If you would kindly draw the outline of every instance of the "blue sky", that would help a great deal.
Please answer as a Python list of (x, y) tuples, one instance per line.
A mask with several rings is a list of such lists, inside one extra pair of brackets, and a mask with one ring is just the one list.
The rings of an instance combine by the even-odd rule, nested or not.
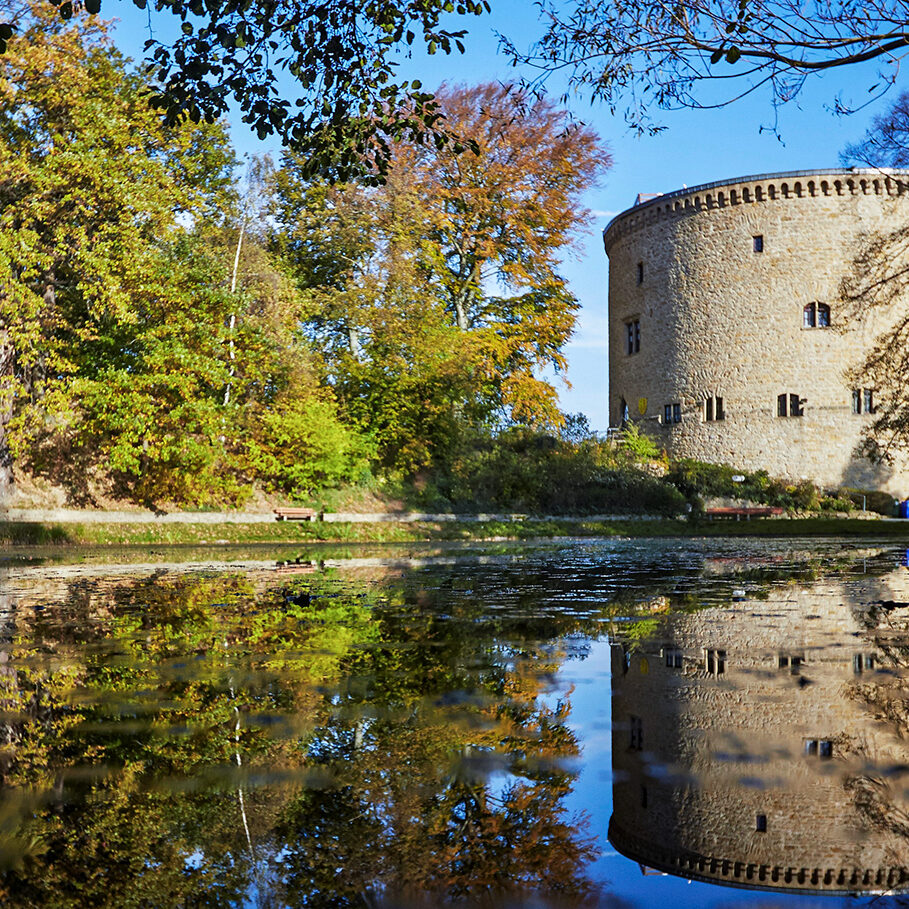
[[(776, 171), (839, 166), (839, 153), (847, 143), (861, 138), (872, 114), (885, 108), (895, 89), (885, 99), (850, 117), (838, 117), (828, 110), (839, 91), (859, 102), (873, 71), (869, 67), (864, 73), (851, 68), (812, 80), (798, 101), (780, 109), (777, 126), (778, 135), (760, 129), (774, 120), (768, 94), (757, 94), (724, 108), (704, 111), (682, 110), (658, 115), (666, 130), (655, 136), (637, 137), (629, 133), (622, 118), (579, 97), (571, 105), (578, 118), (594, 127), (609, 145), (615, 162), (601, 185), (588, 192), (585, 202), (594, 215), (591, 229), (563, 270), (582, 305), (577, 331), (567, 348), (571, 388), (559, 387), (562, 410), (586, 413), (594, 430), (607, 428), (607, 263), (599, 236), (612, 216), (630, 206), (639, 192), (664, 192), (724, 178)], [(517, 46), (528, 46), (539, 33), (535, 5), (527, 0), (492, 0), (493, 15), (463, 20), (470, 30), (466, 55), (417, 56), (401, 63), (401, 72), (422, 79), (428, 88), (445, 81), (462, 83), (514, 79), (517, 73), (497, 51), (496, 30), (506, 33)], [(116, 35), (119, 46), (132, 57), (141, 56), (142, 43), (148, 36), (149, 17), (158, 37), (164, 38), (175, 28), (170, 15), (141, 12), (125, 0), (104, 3), (103, 16), (122, 16)], [(260, 143), (235, 116), (231, 129), (239, 152), (277, 151), (275, 142)], [(565, 88), (555, 80), (549, 87), (558, 96)]]

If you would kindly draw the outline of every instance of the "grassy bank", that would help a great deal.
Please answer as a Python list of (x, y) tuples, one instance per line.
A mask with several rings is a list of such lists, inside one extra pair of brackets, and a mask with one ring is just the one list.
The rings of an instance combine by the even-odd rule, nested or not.
[(272, 524), (72, 524), (0, 523), (0, 545), (207, 545), (251, 543), (341, 542), (346, 543), (393, 543), (506, 539), (515, 540), (560, 537), (663, 537), (668, 536), (713, 537), (759, 536), (768, 537), (823, 536), (852, 536), (909, 540), (909, 522), (825, 517), (808, 517), (791, 519), (755, 519), (748, 521), (685, 521), (669, 519), (654, 520), (493, 522), (464, 524), (444, 523), (303, 523), (276, 522)]

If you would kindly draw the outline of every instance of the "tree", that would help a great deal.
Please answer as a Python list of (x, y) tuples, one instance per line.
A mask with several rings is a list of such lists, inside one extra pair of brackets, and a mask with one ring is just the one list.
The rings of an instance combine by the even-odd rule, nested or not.
[(313, 183), (290, 154), (276, 177), (276, 230), (272, 246), (293, 275), (310, 306), (306, 324), (326, 358), (330, 380), (346, 410), (376, 441), (386, 463), (416, 471), (451, 450), (459, 431), (515, 422), (552, 426), (560, 420), (554, 387), (541, 373), (565, 367), (563, 348), (573, 329), (577, 304), (560, 273), (561, 258), (588, 221), (580, 196), (610, 162), (593, 131), (571, 123), (566, 112), (513, 86), (484, 85), (471, 88), (443, 87), (436, 97), (452, 130), (473, 136), (473, 147), (460, 149), (451, 144), (399, 145), (383, 187)]
[(840, 156), (844, 164), (857, 163), (873, 167), (903, 168), (909, 165), (909, 92), (903, 91), (893, 102), (886, 111), (874, 117), (863, 139), (846, 147)]
[(555, 389), (538, 375), (547, 366), (558, 372), (566, 366), (563, 349), (573, 330), (578, 304), (560, 273), (561, 258), (587, 225), (589, 216), (580, 199), (610, 164), (610, 157), (593, 130), (571, 122), (567, 112), (512, 85), (492, 83), (469, 87), (442, 87), (436, 95), (447, 122), (459, 134), (472, 136), (474, 145), (464, 151), (450, 145), (399, 148), (395, 166), (415, 185), (431, 209), (428, 233), (437, 260), (431, 278), (455, 326), (468, 337), (478, 368), (473, 403), (514, 421), (532, 424), (559, 424)]
[[(486, 0), (380, 0), (358, 3), (341, 0), (242, 2), (235, 0), (151, 0), (154, 10), (179, 18), (181, 32), (171, 45), (153, 38), (146, 42), (149, 69), (157, 81), (153, 99), (171, 125), (185, 117), (212, 122), (227, 113), (232, 100), (239, 103), (244, 119), (262, 138), (273, 133), (302, 154), (309, 172), (342, 177), (368, 172), (379, 179), (388, 167), (390, 143), (430, 136), (444, 142), (449, 138), (432, 95), (424, 91), (419, 81), (398, 78), (398, 63), (413, 44), (422, 42), (429, 53), (463, 51), (465, 30), (445, 27), (449, 16), (477, 16), (490, 9)], [(99, 13), (102, 0), (47, 0), (67, 20), (76, 12)], [(21, 33), (29, 15), (13, 6), (0, 26), (0, 53), (14, 33)], [(289, 84), (297, 86), (297, 98), (290, 97)], [(132, 0), (142, 10), (149, 0)]]
[(697, 0), (668, 4), (656, 2), (602, 3), (597, 0), (575, 0), (567, 4), (544, 0), (542, 12), (547, 23), (545, 34), (529, 54), (508, 45), (507, 50), (514, 60), (538, 69), (544, 74), (566, 70), (571, 83), (614, 108), (627, 95), (626, 118), (640, 130), (655, 129), (648, 114), (650, 107), (718, 107), (766, 86), (771, 92), (774, 106), (795, 99), (810, 75), (876, 60), (881, 65), (868, 78), (869, 91), (885, 91), (897, 78), (900, 60), (909, 47), (906, 5), (902, 0), (888, 0), (867, 4), (823, 0), (801, 3), (790, 0)]
[(96, 20), (64, 24), (50, 11), (36, 5), (31, 29), (11, 40), (0, 62), (0, 165), (0, 326), (5, 360), (0, 380), (6, 410), (2, 428), (25, 467), (66, 485), (75, 501), (91, 501), (98, 490), (153, 507), (163, 503), (235, 502), (247, 495), (253, 481), (294, 496), (305, 495), (310, 485), (339, 482), (362, 470), (364, 451), (338, 422), (332, 395), (318, 387), (308, 350), (295, 341), (297, 309), (295, 288), (275, 270), (252, 229), (238, 251), (239, 212), (233, 181), (234, 156), (221, 124), (165, 123), (147, 104), (147, 82), (127, 68)]

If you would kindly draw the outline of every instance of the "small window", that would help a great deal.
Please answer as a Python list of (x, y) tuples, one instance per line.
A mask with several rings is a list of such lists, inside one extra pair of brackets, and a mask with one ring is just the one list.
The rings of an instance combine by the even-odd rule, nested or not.
[(629, 409), (626, 400), (622, 396), (619, 403), (619, 419), (620, 425), (625, 425), (629, 419)]
[(641, 803), (641, 807), (645, 809), (648, 807), (648, 795), (647, 786), (641, 785), (640, 789)]
[(803, 328), (812, 328), (819, 327), (823, 328), (830, 327), (831, 321), (831, 312), (829, 304), (813, 302), (804, 306), (803, 311)]
[(853, 414), (863, 414), (861, 413), (871, 414), (875, 413), (874, 394), (874, 389), (852, 389), (852, 410)]
[(870, 671), (874, 669), (874, 656), (871, 654), (862, 654), (858, 653), (853, 655), (853, 673), (860, 674), (864, 671)]
[(723, 397), (716, 396), (705, 398), (703, 411), (704, 415), (704, 420), (708, 422), (718, 420), (723, 420), (725, 416)]
[(633, 320), (626, 323), (626, 350), (629, 355), (639, 352), (640, 348), (640, 320)]
[(644, 279), (644, 264), (642, 261), (637, 263), (637, 282), (639, 285), (643, 283)]
[(764, 250), (764, 240), (763, 235), (754, 235), (753, 238), (753, 251), (756, 253), (762, 253)]
[(683, 664), (682, 651), (676, 648), (664, 648), (665, 665), (669, 668), (682, 668)]
[(630, 718), (630, 732), (629, 749), (633, 751), (640, 751), (643, 747), (643, 726), (641, 717), (632, 715)]
[(725, 673), (726, 657), (726, 650), (717, 650), (709, 649), (705, 651), (705, 667), (707, 674), (717, 676)]
[(791, 394), (779, 394), (777, 400), (777, 415), (780, 417), (800, 417), (804, 415), (804, 399), (801, 399), (799, 395), (790, 393)]
[(755, 825), (756, 832), (762, 832), (762, 833), (767, 831), (767, 819), (766, 815), (762, 814), (758, 814), (756, 817), (756, 827)]
[(804, 749), (806, 756), (817, 757), (827, 760), (833, 758), (833, 745), (832, 741), (828, 740), (806, 739)]
[(680, 403), (672, 403), (672, 422), (677, 423), (681, 423), (681, 407)]

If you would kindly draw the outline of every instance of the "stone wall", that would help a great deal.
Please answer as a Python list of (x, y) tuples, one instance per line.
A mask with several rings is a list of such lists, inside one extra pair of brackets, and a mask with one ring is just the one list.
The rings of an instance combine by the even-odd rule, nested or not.
[[(686, 456), (798, 480), (804, 477), (825, 485), (886, 489), (900, 496), (909, 494), (909, 466), (876, 466), (855, 452), (870, 415), (854, 413), (849, 369), (858, 365), (895, 313), (877, 311), (846, 321), (840, 286), (858, 251), (869, 239), (909, 223), (909, 191), (897, 172), (833, 170), (751, 177), (684, 190), (648, 201), (616, 217), (603, 233), (609, 261), (609, 318), (610, 424), (620, 424), (624, 399), (630, 419), (638, 421), (675, 456)], [(830, 306), (831, 327), (803, 327), (803, 308), (812, 303)], [(777, 416), (777, 400), (782, 393), (803, 400), (803, 417)], [(705, 399), (722, 397), (725, 419), (706, 420)], [(627, 352), (627, 324), (640, 325), (640, 352)], [(664, 422), (664, 406), (680, 404), (680, 422)]]

